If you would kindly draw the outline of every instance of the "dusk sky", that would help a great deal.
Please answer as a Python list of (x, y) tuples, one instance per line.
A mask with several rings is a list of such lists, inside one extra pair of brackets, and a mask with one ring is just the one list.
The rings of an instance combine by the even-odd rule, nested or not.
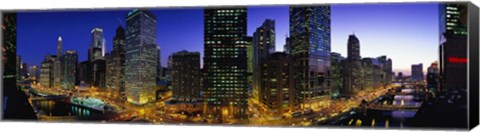
[[(410, 68), (411, 64), (423, 63), (425, 72), (430, 63), (438, 60), (438, 4), (434, 3), (414, 4), (344, 4), (331, 6), (331, 42), (332, 52), (337, 52), (346, 57), (348, 35), (354, 33), (360, 39), (361, 57), (376, 57), (384, 55), (393, 59), (393, 68), (395, 72), (402, 71), (405, 75), (410, 75)], [(77, 50), (79, 54), (79, 61), (85, 61), (87, 57), (87, 50), (91, 40), (90, 31), (96, 27), (104, 28), (104, 35), (107, 42), (107, 51), (112, 50), (112, 42), (116, 27), (120, 25), (125, 26), (125, 17), (128, 10), (113, 10), (80, 11), (46, 11), (22, 12), (18, 13), (17, 36), (17, 52), (28, 65), (40, 65), (46, 54), (56, 54), (57, 37), (62, 35), (64, 51), (70, 49)], [(200, 51), (203, 58), (203, 8), (168, 8), (166, 9), (151, 9), (157, 17), (157, 42), (161, 48), (161, 54), (162, 66), (166, 66), (168, 55), (181, 50)], [(261, 25), (265, 19), (274, 19), (276, 23), (276, 51), (282, 51), (285, 43), (285, 37), (288, 33), (289, 16), (288, 6), (255, 6), (248, 8), (248, 35), (251, 36), (257, 27)]]

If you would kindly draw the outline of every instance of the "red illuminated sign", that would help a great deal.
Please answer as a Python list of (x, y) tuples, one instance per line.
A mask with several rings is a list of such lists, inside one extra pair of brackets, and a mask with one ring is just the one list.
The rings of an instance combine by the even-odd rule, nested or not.
[(468, 62), (467, 58), (453, 57), (448, 57), (448, 61), (452, 63), (467, 63)]

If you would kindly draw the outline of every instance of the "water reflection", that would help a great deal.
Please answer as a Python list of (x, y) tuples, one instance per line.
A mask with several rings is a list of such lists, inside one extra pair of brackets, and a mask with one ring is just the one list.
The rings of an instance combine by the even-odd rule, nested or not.
[(99, 111), (93, 110), (77, 106), (65, 103), (60, 101), (48, 100), (43, 100), (39, 101), (33, 101), (34, 105), (36, 106), (38, 110), (42, 112), (46, 115), (53, 116), (89, 116), (102, 113)]

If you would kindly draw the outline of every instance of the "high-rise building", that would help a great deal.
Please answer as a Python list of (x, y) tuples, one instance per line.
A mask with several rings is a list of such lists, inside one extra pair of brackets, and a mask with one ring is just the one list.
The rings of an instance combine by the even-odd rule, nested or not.
[(440, 84), (440, 88), (439, 92), (447, 92), (453, 90), (466, 89), (467, 87), (467, 44), (467, 16), (468, 12), (466, 3), (442, 3), (439, 8), (440, 28), (439, 34), (440, 40), (439, 53), (439, 64)]
[(414, 81), (423, 81), (424, 79), (423, 67), (422, 63), (418, 64), (413, 64), (411, 67), (411, 80)]
[(62, 56), (63, 55), (62, 48), (62, 40), (61, 36), (59, 36), (57, 42), (57, 53), (56, 58), (54, 64), (54, 88), (61, 88), (62, 78), (63, 80), (62, 73), (62, 61), (63, 63)]
[(162, 71), (161, 60), (161, 49), (159, 45), (158, 44), (156, 48), (157, 50), (157, 54), (156, 61), (157, 65), (156, 70), (156, 80), (157, 82), (160, 81), (161, 76), (162, 78), (161, 72), (162, 74), (161, 69)]
[(196, 101), (201, 99), (200, 94), (201, 89), (200, 84), (200, 52), (195, 52), (181, 51), (172, 54), (172, 83), (173, 97), (180, 101)]
[(71, 90), (75, 88), (76, 76), (78, 59), (78, 55), (77, 51), (73, 50), (66, 50), (64, 54), (62, 60), (62, 73), (61, 73), (63, 77), (61, 81), (62, 81), (61, 86), (62, 88), (67, 90)]
[(247, 111), (248, 90), (247, 81), (247, 44), (246, 40), (247, 30), (247, 9), (243, 7), (238, 7), (236, 8), (221, 9), (219, 8), (210, 8), (204, 10), (204, 65), (206, 76), (204, 83), (205, 90), (204, 95), (206, 106), (204, 111), (206, 115), (214, 116), (223, 121), (231, 117), (236, 117), (240, 119), (245, 119)]
[(134, 9), (127, 14), (126, 27), (125, 65), (125, 89), (128, 102), (139, 105), (145, 104), (156, 100), (154, 88), (156, 85), (157, 53), (157, 39), (156, 41), (157, 23), (156, 17), (151, 11), (140, 9)]
[(106, 61), (104, 57), (103, 57), (96, 60), (89, 64), (92, 66), (91, 72), (92, 70), (93, 72), (93, 76), (92, 80), (93, 82), (93, 86), (94, 86), (102, 90), (106, 90)]
[(111, 53), (106, 56), (106, 87), (108, 92), (112, 93), (113, 96), (123, 100), (125, 99), (125, 84), (124, 80), (125, 72), (125, 31), (121, 26), (118, 26), (115, 37), (113, 39), (113, 49)]
[(331, 96), (332, 98), (336, 98), (339, 97), (340, 93), (341, 88), (342, 90), (343, 84), (343, 80), (344, 76), (342, 75), (343, 71), (342, 61), (346, 60), (345, 59), (345, 57), (341, 56), (341, 54), (333, 52), (331, 54), (331, 63), (330, 74), (332, 91), (331, 92)]
[(395, 74), (394, 73), (392, 69), (392, 60), (386, 56), (382, 56), (375, 58), (382, 63), (383, 67), (383, 70), (382, 75), (383, 81), (382, 81), (384, 86), (386, 86), (390, 84), (391, 84), (394, 79)]
[(430, 93), (436, 93), (439, 89), (439, 71), (438, 64), (437, 62), (433, 62), (427, 70), (426, 80), (427, 82), (427, 87)]
[(347, 58), (343, 63), (343, 76), (344, 74), (343, 87), (340, 93), (345, 96), (353, 96), (364, 88), (364, 86), (362, 83), (362, 63), (360, 53), (360, 42), (358, 38), (353, 34), (349, 36), (347, 44), (347, 54), (348, 54)]
[(29, 67), (29, 71), (28, 75), (29, 73), (29, 78), (31, 81), (38, 82), (38, 81), (40, 74), (40, 70), (38, 66), (34, 65)]
[(247, 68), (248, 80), (248, 84), (250, 84), (249, 86), (249, 93), (251, 93), (250, 91), (252, 91), (253, 77), (253, 54), (254, 56), (253, 49), (253, 37), (248, 36), (246, 39), (247, 43), (247, 56), (248, 60), (247, 61)]
[(262, 72), (261, 69), (263, 61), (267, 59), (269, 55), (275, 52), (275, 21), (270, 19), (266, 19), (261, 26), (257, 28), (255, 32), (253, 34), (253, 84), (253, 95), (254, 99), (259, 99), (258, 95), (261, 91), (259, 90), (263, 89), (260, 84), (262, 80), (261, 75)]
[(364, 58), (360, 61), (362, 62), (361, 70), (360, 79), (359, 79), (361, 86), (359, 91), (372, 92), (376, 91), (377, 89), (382, 87), (383, 86), (384, 78), (383, 74), (384, 72), (383, 66), (384, 66), (382, 62), (374, 58)]
[(54, 69), (55, 57), (57, 56), (46, 55), (44, 59), (41, 64), (40, 74), (40, 78), (39, 82), (42, 87), (47, 88), (53, 88), (54, 78)]
[(99, 28), (93, 28), (91, 32), (91, 42), (89, 48), (88, 59), (91, 63), (92, 62), (99, 59), (104, 57), (105, 51), (105, 40), (103, 32), (103, 29)]
[(262, 103), (266, 106), (268, 113), (278, 117), (287, 112), (293, 112), (297, 106), (295, 101), (294, 82), (294, 77), (293, 79), (294, 71), (293, 66), (292, 59), (290, 55), (280, 52), (272, 53), (268, 59), (265, 59), (262, 65), (262, 74), (260, 74), (262, 79), (260, 83), (262, 89), (260, 91), (259, 96)]
[(79, 83), (83, 83), (82, 82), (88, 85), (94, 84), (93, 83), (93, 75), (90, 74), (93, 73), (92, 70), (90, 63), (87, 59), (86, 61), (84, 61), (80, 62), (78, 69), (78, 74)]
[(16, 52), (17, 48), (16, 49), (17, 43), (17, 32), (16, 28), (17, 22), (17, 17), (16, 13), (12, 13), (2, 12), (2, 41), (2, 62), (3, 62), (1, 67), (3, 70), (2, 76), (3, 82), (2, 81), (3, 86), (2, 86), (5, 97), (14, 96), (12, 92), (16, 89), (16, 79), (17, 81), (16, 74), (18, 73), (17, 68), (17, 62), (16, 64), (17, 59), (16, 56), (17, 56)]
[(284, 48), (284, 52), (288, 54), (291, 54), (290, 50), (291, 52), (290, 38), (288, 37), (286, 37), (285, 42)]
[(289, 37), (290, 53), (294, 59), (294, 63), (296, 86), (295, 91), (297, 92), (295, 95), (302, 108), (309, 108), (325, 98), (327, 98), (330, 92), (328, 73), (329, 68), (331, 64), (330, 59), (331, 42), (330, 39), (330, 5), (317, 5), (315, 6), (290, 6), (289, 12), (290, 18), (290, 39)]

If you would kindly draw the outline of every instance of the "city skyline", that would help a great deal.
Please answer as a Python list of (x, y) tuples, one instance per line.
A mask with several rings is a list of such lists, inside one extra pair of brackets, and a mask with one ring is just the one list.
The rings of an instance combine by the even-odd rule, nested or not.
[[(13, 118), (45, 120), (87, 120), (107, 122), (138, 122), (158, 124), (180, 123), (205, 124), (233, 124), (253, 126), (319, 126), (328, 125), (386, 127), (468, 127), (467, 106), (468, 97), (467, 72), (469, 62), (465, 54), (467, 46), (467, 5), (460, 3), (425, 3), (421, 4), (343, 5), (300, 5), (257, 7), (235, 7), (156, 9), (135, 8), (126, 10), (93, 10), (94, 14), (84, 11), (46, 12), (41, 18), (32, 12), (22, 14), (30, 18), (1, 26), (20, 30), (5, 31), (12, 39), (6, 39), (3, 43), (13, 43), (16, 47), (3, 50), (15, 55), (7, 58), (16, 60), (16, 78), (3, 79), (11, 84), (5, 87), (16, 92), (3, 97), (17, 99), (8, 103), (6, 113)], [(40, 75), (31, 76), (27, 66), (36, 66), (32, 54), (44, 57), (40, 67)], [(55, 49), (51, 53), (50, 37), (58, 37)], [(8, 23), (17, 21), (15, 13), (4, 17)], [(35, 115), (23, 116), (19, 110)], [(115, 38), (110, 32), (111, 25), (114, 30)], [(201, 16), (204, 20), (198, 20), (195, 16)], [(22, 108), (18, 107), (13, 104), (23, 104)], [(439, 120), (440, 124), (432, 123)], [(88, 34), (89, 38), (82, 38)]]
[[(364, 4), (360, 5), (338, 4), (331, 5), (331, 15), (332, 19), (331, 30), (331, 51), (339, 53), (346, 58), (346, 51), (348, 35), (355, 34), (360, 40), (361, 57), (375, 57), (386, 55), (393, 60), (393, 71), (397, 73), (401, 71), (406, 75), (410, 75), (410, 65), (419, 63), (428, 64), (438, 60), (437, 54), (438, 38), (433, 32), (438, 32), (438, 3), (424, 3), (422, 4)], [(64, 50), (77, 50), (80, 62), (87, 59), (87, 48), (91, 41), (90, 31), (97, 26), (103, 29), (106, 42), (107, 52), (111, 52), (113, 38), (116, 28), (120, 25), (125, 28), (125, 17), (128, 9), (124, 10), (99, 10), (95, 12), (76, 11), (62, 12), (43, 12), (42, 14), (29, 12), (19, 13), (18, 34), (18, 53), (28, 65), (39, 65), (44, 58), (35, 54), (37, 50), (48, 51), (43, 54), (55, 54), (56, 37), (62, 36)], [(161, 64), (164, 68), (169, 55), (182, 50), (199, 51), (201, 55), (201, 66), (203, 66), (203, 8), (183, 8), (167, 9), (152, 9), (153, 13), (158, 16), (157, 44), (161, 47)], [(288, 6), (248, 6), (247, 35), (252, 36), (257, 27), (261, 26), (265, 19), (273, 19), (276, 23), (276, 51), (282, 51), (285, 43), (285, 38), (288, 34)], [(413, 54), (407, 54), (398, 51), (407, 51), (398, 49), (406, 49)], [(413, 17), (418, 21), (402, 21), (398, 19), (407, 19), (412, 20)], [(44, 45), (37, 48), (21, 48), (24, 47), (32, 47), (39, 44)], [(375, 50), (379, 46), (383, 46), (381, 51)], [(185, 36), (190, 39), (178, 39)], [(407, 48), (412, 46), (420, 48)], [(418, 34), (424, 34), (420, 38)], [(428, 69), (424, 68), (424, 73)], [(385, 21), (377, 21), (381, 19)]]

